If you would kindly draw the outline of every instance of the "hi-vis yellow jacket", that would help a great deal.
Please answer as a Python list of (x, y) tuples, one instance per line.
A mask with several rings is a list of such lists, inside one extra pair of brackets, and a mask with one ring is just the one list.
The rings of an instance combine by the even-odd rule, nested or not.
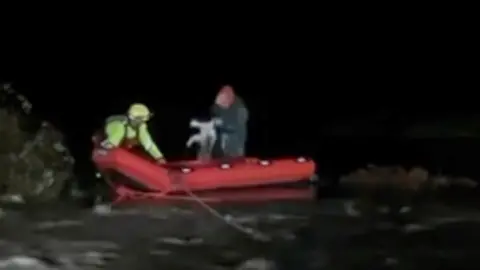
[(115, 147), (120, 146), (124, 140), (134, 140), (138, 141), (147, 152), (155, 159), (163, 158), (163, 154), (152, 139), (147, 127), (146, 123), (141, 124), (140, 126), (135, 128), (128, 124), (128, 117), (121, 115), (115, 115), (107, 118), (105, 127), (106, 141), (109, 144)]

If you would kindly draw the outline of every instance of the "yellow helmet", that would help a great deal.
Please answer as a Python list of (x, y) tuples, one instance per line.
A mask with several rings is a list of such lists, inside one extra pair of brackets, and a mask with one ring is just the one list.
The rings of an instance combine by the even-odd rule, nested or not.
[(128, 115), (129, 119), (134, 120), (148, 121), (150, 119), (151, 115), (150, 111), (146, 105), (139, 103), (135, 103), (131, 105), (128, 110)]

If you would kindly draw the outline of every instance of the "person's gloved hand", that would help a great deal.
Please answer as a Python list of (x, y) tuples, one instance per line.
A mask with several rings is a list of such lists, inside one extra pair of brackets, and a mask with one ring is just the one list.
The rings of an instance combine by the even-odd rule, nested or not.
[(165, 158), (158, 158), (157, 160), (156, 158), (156, 163), (159, 164), (166, 164), (167, 162)]
[(114, 145), (109, 142), (108, 140), (104, 140), (104, 141), (100, 143), (100, 146), (105, 149), (110, 149), (114, 148)]

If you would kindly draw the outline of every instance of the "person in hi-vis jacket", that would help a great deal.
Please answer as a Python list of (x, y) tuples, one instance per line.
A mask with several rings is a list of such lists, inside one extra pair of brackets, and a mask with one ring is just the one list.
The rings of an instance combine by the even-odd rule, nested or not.
[[(146, 153), (159, 164), (164, 164), (166, 161), (163, 155), (152, 138), (148, 130), (147, 123), (153, 115), (145, 104), (136, 103), (131, 105), (125, 114), (112, 115), (106, 119), (103, 129), (96, 133), (93, 137), (95, 147), (99, 147), (107, 150), (121, 147), (132, 148), (136, 146), (141, 146)], [(111, 188), (108, 184), (112, 179), (111, 174), (107, 172), (103, 172), (99, 169), (99, 174), (106, 181), (97, 181), (95, 189), (95, 199), (94, 212), (101, 214), (111, 212)]]
[(101, 147), (108, 149), (118, 147), (122, 145), (129, 147), (140, 145), (153, 159), (162, 164), (166, 162), (166, 161), (163, 155), (149, 133), (147, 123), (151, 116), (150, 110), (144, 104), (136, 103), (131, 105), (126, 115), (114, 115), (107, 118), (105, 122), (104, 133), (103, 139), (101, 143)]

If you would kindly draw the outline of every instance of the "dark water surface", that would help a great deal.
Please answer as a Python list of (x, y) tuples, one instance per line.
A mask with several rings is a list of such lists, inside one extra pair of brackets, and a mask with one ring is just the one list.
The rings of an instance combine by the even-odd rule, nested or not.
[(422, 207), (421, 221), (399, 227), (386, 222), (370, 222), (361, 218), (350, 217), (345, 214), (342, 200), (330, 199), (318, 202), (289, 202), (245, 205), (216, 206), (217, 210), (243, 225), (266, 233), (269, 239), (265, 242), (257, 241), (233, 228), (197, 205), (169, 206), (154, 205), (130, 206), (115, 210), (108, 216), (93, 215), (89, 210), (74, 210), (66, 206), (37, 209), (31, 211), (7, 210), (0, 222), (0, 254), (4, 259), (19, 253), (40, 257), (52, 264), (57, 264), (66, 269), (238, 269), (246, 261), (258, 265), (262, 259), (276, 265), (276, 269), (477, 269), (480, 262), (480, 211), (436, 204)]

